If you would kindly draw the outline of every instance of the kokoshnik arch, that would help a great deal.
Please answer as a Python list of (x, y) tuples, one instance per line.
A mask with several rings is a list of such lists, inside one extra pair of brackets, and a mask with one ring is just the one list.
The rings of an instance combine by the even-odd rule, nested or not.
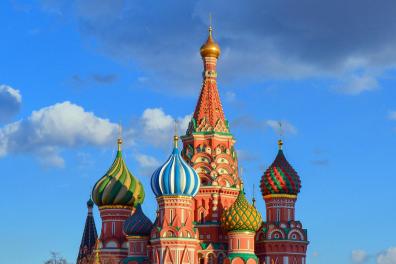
[[(220, 47), (213, 39), (211, 26), (209, 28), (209, 37), (200, 50), (204, 65), (202, 89), (194, 113), (185, 135), (181, 136), (183, 147), (180, 152), (178, 145), (179, 139), (175, 134), (171, 154), (167, 161), (154, 172), (151, 179), (151, 187), (156, 197), (158, 206), (154, 223), (145, 215), (142, 209), (145, 195), (142, 184), (128, 169), (122, 156), (122, 138), (117, 139), (118, 149), (113, 165), (94, 186), (92, 192), (92, 200), (87, 203), (88, 213), (77, 261), (78, 264), (114, 264), (118, 263), (131, 264), (143, 263), (190, 264), (306, 264), (307, 230), (303, 228), (301, 222), (295, 219), (295, 203), (302, 184), (299, 176), (286, 159), (282, 149), (283, 141), (278, 142), (278, 153), (273, 163), (262, 176), (260, 186), (266, 206), (266, 218), (263, 222), (261, 214), (245, 197), (242, 181), (238, 175), (238, 161), (234, 145), (235, 141), (224, 114), (218, 91), (216, 66), (220, 53)], [(93, 202), (98, 206), (102, 223), (100, 236), (97, 235), (92, 212)]]

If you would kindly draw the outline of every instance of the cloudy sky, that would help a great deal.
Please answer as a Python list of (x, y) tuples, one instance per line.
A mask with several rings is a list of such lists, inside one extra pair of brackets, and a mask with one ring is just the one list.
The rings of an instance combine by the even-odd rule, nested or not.
[[(58, 251), (71, 262), (75, 261), (86, 214), (85, 203), (96, 180), (102, 176), (112, 163), (119, 122), (123, 127), (126, 160), (130, 169), (144, 184), (147, 196), (144, 206), (148, 215), (154, 219), (155, 200), (148, 184), (152, 171), (164, 161), (169, 153), (174, 119), (178, 120), (180, 133), (184, 131), (194, 109), (200, 88), (202, 65), (198, 49), (206, 38), (209, 12), (213, 14), (214, 34), (222, 49), (218, 70), (219, 88), (225, 112), (237, 141), (240, 165), (244, 168), (244, 178), (248, 196), (261, 196), (256, 187), (264, 170), (273, 160), (277, 150), (276, 141), (279, 136), (279, 120), (283, 125), (286, 155), (301, 176), (303, 185), (297, 206), (297, 215), (309, 232), (308, 264), (347, 263), (396, 264), (396, 230), (393, 226), (396, 213), (394, 199), (396, 140), (396, 2), (389, 0), (318, 1), (314, 0), (195, 1), (49, 0), (36, 1), (6, 0), (0, 2), (0, 59), (0, 162), (2, 185), (0, 232), (3, 241), (0, 264), (40, 263), (48, 257), (50, 251)], [(262, 199), (258, 199), (258, 206), (262, 213), (265, 207)]]

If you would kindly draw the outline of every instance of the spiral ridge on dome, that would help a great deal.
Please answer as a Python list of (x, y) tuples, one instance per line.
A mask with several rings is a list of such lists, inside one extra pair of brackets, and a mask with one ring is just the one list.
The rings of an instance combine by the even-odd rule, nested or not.
[(138, 179), (133, 176), (127, 167), (122, 156), (121, 145), (122, 142), (119, 138), (118, 143), (118, 149), (115, 160), (110, 168), (102, 178), (97, 181), (92, 191), (92, 198), (97, 206), (109, 206), (113, 205), (134, 206), (143, 202), (145, 197), (145, 193), (142, 185)]
[(156, 169), (151, 178), (151, 186), (154, 193), (157, 197), (162, 196), (178, 195), (189, 196), (195, 196), (198, 192), (200, 184), (200, 179), (198, 175), (194, 169), (181, 157), (179, 150), (177, 146), (177, 142), (178, 138), (175, 135), (175, 142), (174, 147), (172, 153), (168, 159), (163, 165)]

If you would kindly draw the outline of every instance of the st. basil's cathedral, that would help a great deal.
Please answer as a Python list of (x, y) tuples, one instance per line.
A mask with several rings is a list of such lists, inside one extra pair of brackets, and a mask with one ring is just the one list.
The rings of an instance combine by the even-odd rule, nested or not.
[[(235, 139), (230, 131), (229, 124), (224, 114), (218, 91), (216, 66), (220, 53), (220, 46), (214, 41), (210, 26), (208, 39), (202, 46), (200, 50), (204, 65), (203, 82), (196, 108), (185, 135), (181, 136), (182, 145), (181, 152), (178, 144), (180, 139), (176, 134), (173, 139), (173, 148), (169, 157), (164, 164), (154, 171), (151, 178), (151, 187), (158, 204), (154, 223), (144, 213), (144, 205), (145, 191), (140, 181), (130, 172), (123, 158), (121, 136), (117, 141), (118, 149), (114, 162), (104, 176), (95, 183), (92, 192), (92, 199), (87, 202), (88, 214), (76, 264), (135, 264), (139, 263), (168, 264), (306, 264), (307, 230), (303, 228), (301, 222), (295, 219), (295, 205), (301, 186), (300, 178), (287, 160), (282, 149), (283, 141), (278, 142), (278, 152), (273, 162), (261, 177), (260, 186), (266, 209), (264, 222), (261, 214), (255, 207), (255, 201), (249, 202), (245, 196), (243, 183), (238, 174), (238, 162), (235, 147)], [(102, 222), (100, 234), (98, 238), (92, 212), (93, 204), (98, 206)]]

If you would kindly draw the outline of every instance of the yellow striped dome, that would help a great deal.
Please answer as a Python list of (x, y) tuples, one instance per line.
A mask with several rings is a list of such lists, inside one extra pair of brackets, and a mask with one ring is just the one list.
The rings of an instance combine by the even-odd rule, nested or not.
[(92, 191), (92, 198), (97, 206), (109, 206), (114, 205), (131, 206), (135, 206), (138, 204), (142, 204), (145, 196), (145, 193), (142, 185), (138, 179), (134, 177), (128, 169), (123, 159), (121, 148), (122, 140), (118, 138), (118, 150), (114, 161), (110, 169), (106, 173), (95, 185)]

